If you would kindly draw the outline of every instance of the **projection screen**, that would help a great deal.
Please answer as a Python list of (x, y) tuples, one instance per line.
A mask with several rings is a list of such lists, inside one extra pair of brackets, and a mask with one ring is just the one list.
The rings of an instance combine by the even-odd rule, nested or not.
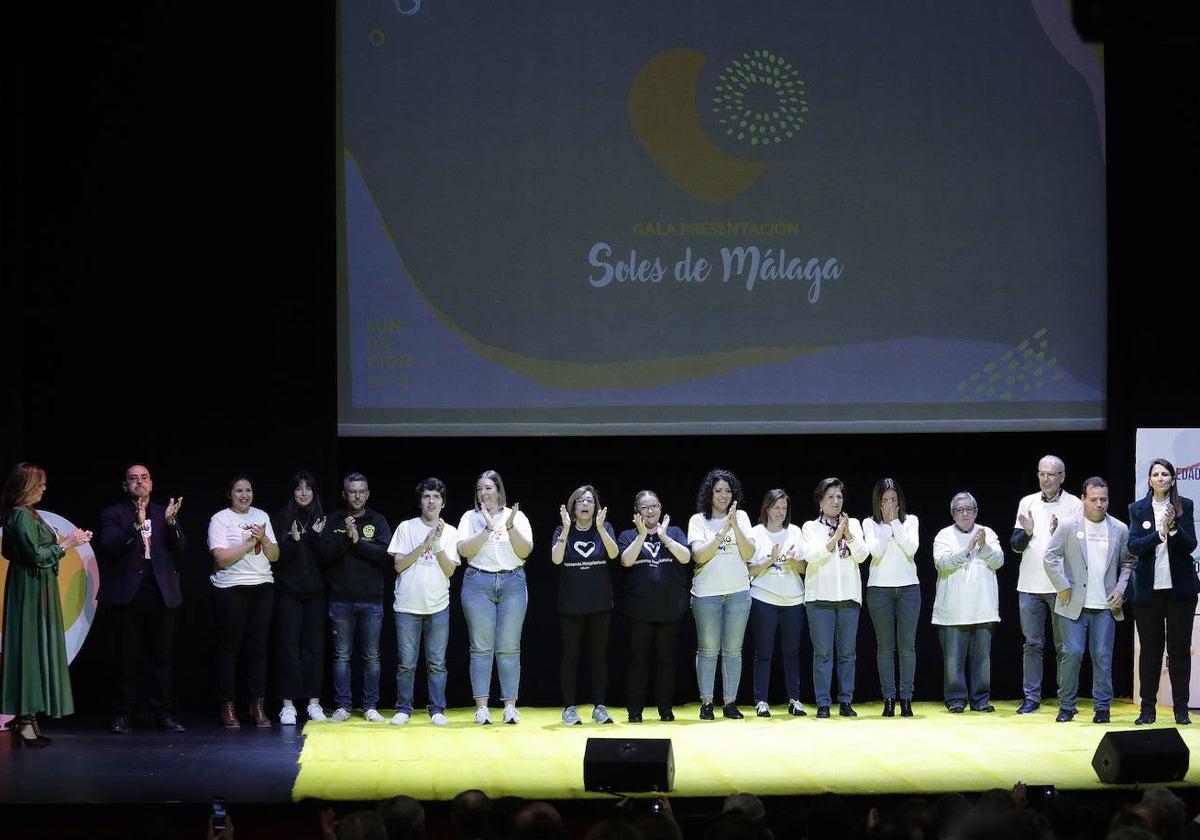
[(338, 14), (339, 434), (344, 436), (785, 433), (1103, 429), (1107, 335), (1104, 83), (1099, 47), (1080, 40), (1063, 0), (805, 2), (798, 0), (581, 4), (342, 0)]

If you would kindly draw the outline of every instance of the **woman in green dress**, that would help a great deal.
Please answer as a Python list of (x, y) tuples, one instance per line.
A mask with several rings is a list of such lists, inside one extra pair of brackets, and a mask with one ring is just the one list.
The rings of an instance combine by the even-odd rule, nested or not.
[(0, 652), (0, 713), (15, 715), (9, 727), (14, 746), (47, 746), (50, 740), (41, 735), (36, 716), (41, 712), (57, 719), (75, 711), (68, 667), (62, 609), (57, 578), (59, 563), (69, 550), (91, 540), (92, 533), (78, 528), (62, 537), (34, 510), (46, 490), (45, 471), (33, 464), (19, 463), (8, 475), (0, 501), (4, 515), (2, 553), (9, 563), (4, 592), (3, 627)]

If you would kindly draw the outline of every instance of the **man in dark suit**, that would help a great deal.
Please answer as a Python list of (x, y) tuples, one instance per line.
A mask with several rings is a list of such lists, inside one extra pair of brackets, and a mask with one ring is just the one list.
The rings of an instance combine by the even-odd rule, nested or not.
[(185, 548), (185, 538), (177, 516), (184, 500), (172, 498), (166, 506), (149, 500), (154, 485), (147, 467), (134, 463), (125, 470), (123, 488), (128, 498), (102, 510), (97, 548), (100, 576), (98, 600), (108, 611), (113, 632), (115, 716), (109, 730), (120, 735), (132, 729), (131, 718), (137, 701), (139, 668), (144, 662), (148, 669), (149, 695), (146, 699), (158, 728), (177, 732), (185, 730), (174, 717), (169, 694), (177, 607), (182, 603), (177, 562)]

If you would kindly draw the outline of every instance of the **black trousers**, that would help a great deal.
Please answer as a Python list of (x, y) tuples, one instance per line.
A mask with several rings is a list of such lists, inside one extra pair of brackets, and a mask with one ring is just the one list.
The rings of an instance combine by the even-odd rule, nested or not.
[(654, 675), (654, 701), (660, 713), (671, 710), (674, 702), (680, 620), (665, 622), (649, 622), (629, 618), (626, 687), (628, 712), (640, 714), (644, 708), (650, 669), (653, 663)]
[(1156, 590), (1149, 602), (1131, 604), (1140, 644), (1138, 669), (1142, 707), (1155, 707), (1157, 700), (1164, 647), (1167, 655), (1173, 709), (1177, 712), (1187, 710), (1189, 705), (1191, 666), (1191, 638), (1198, 599), (1196, 595), (1186, 599), (1173, 598), (1171, 590)]
[(139, 678), (144, 670), (147, 689), (146, 704), (151, 711), (158, 713), (171, 711), (170, 686), (177, 608), (167, 608), (160, 597), (132, 601), (129, 605), (108, 605), (112, 626), (115, 673), (115, 709), (118, 714), (129, 715), (133, 713), (138, 701)]

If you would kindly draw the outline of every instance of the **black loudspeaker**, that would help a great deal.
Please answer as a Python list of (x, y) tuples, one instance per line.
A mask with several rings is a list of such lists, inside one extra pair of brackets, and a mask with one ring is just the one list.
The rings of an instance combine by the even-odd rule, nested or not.
[(652, 791), (669, 792), (673, 790), (674, 764), (671, 739), (588, 738), (585, 749), (583, 771), (585, 791), (620, 793)]
[(1106, 733), (1101, 740), (1092, 759), (1092, 766), (1101, 782), (1115, 784), (1180, 781), (1186, 777), (1189, 765), (1189, 750), (1176, 728), (1163, 728), (1127, 731), (1117, 731)]

